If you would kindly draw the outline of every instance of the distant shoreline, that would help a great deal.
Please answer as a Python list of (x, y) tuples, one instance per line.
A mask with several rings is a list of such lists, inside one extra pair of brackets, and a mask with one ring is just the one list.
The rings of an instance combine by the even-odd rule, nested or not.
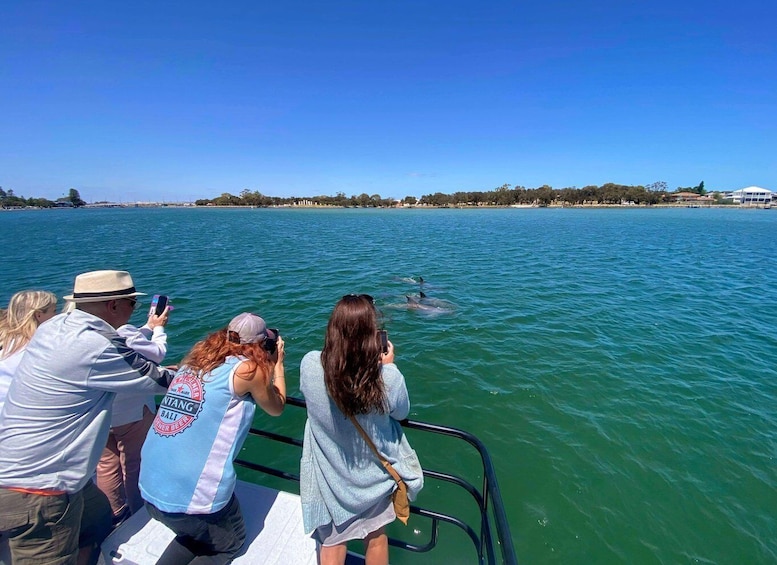
[[(108, 209), (149, 209), (164, 208), (187, 209), (333, 209), (365, 209), (388, 210), (433, 210), (456, 209), (460, 210), (505, 209), (640, 209), (664, 209), (673, 208), (682, 209), (689, 208), (712, 209), (771, 209), (771, 206), (758, 205), (712, 204), (697, 205), (677, 203), (665, 204), (639, 205), (609, 204), (575, 205), (523, 206), (486, 205), (472, 206), (457, 205), (453, 206), (395, 206), (391, 207), (308, 205), (250, 206), (238, 206), (232, 205), (222, 206), (216, 205), (200, 206), (185, 204), (138, 204), (92, 205), (81, 206), (77, 209), (101, 210)], [(45, 210), (73, 210), (77, 208), (69, 207), (55, 207), (51, 208), (31, 207), (13, 207), (11, 208), (0, 208), (0, 212), (38, 211)]]

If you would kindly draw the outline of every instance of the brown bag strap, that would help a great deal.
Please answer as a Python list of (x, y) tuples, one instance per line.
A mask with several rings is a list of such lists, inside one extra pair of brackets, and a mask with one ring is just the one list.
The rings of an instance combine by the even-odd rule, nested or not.
[(362, 437), (369, 446), (378, 459), (379, 459), (387, 471), (398, 484), (402, 481), (401, 477), (389, 462), (380, 454), (375, 445), (354, 416), (349, 416), (350, 419), (359, 432)]

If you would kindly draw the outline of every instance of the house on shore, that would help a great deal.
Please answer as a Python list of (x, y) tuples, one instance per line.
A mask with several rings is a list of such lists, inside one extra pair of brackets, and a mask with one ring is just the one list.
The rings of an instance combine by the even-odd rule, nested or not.
[(708, 206), (715, 202), (711, 196), (703, 195), (693, 192), (684, 191), (671, 194), (674, 199), (674, 202)]
[(733, 200), (733, 202), (743, 206), (770, 206), (777, 198), (777, 193), (771, 191), (757, 186), (752, 186), (730, 192), (724, 193), (724, 198)]

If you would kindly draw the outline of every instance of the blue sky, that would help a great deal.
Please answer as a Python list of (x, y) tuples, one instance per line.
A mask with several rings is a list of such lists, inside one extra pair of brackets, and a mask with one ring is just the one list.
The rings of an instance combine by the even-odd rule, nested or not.
[(756, 184), (777, 191), (777, 33), (777, 4), (766, 1), (556, 1), (391, 1), (109, 2), (9, 1), (0, 6), (0, 186), (19, 195), (55, 198), (76, 187), (86, 201), (190, 200), (250, 189), (274, 196), (377, 194), (387, 197), (493, 189), (504, 184), (561, 188), (611, 182), (634, 185), (665, 181), (671, 189), (705, 182), (707, 190), (728, 190)]

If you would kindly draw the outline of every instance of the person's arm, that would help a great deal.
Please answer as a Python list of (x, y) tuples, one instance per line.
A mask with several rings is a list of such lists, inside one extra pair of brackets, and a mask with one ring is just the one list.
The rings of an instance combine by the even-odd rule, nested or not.
[(156, 363), (161, 363), (166, 356), (167, 346), (167, 336), (163, 325), (157, 325), (152, 329), (146, 325), (139, 329), (132, 326), (123, 326), (117, 330), (118, 334), (125, 338), (127, 346), (133, 349), (145, 357)]
[(266, 374), (264, 370), (251, 361), (241, 363), (236, 369), (233, 384), (235, 392), (239, 395), (250, 394), (256, 403), (269, 415), (278, 416), (283, 412), (286, 401), (286, 393), (285, 372), (283, 364), (285, 356), (285, 345), (283, 339), (278, 336), (276, 359), (270, 374)]
[(386, 390), (387, 398), (389, 406), (389, 415), (396, 420), (402, 420), (408, 417), (410, 407), (409, 396), (406, 387), (404, 377), (395, 364), (395, 352), (393, 343), (389, 339), (387, 352), (381, 355), (382, 371), (382, 376)]
[(108, 344), (99, 356), (95, 359), (86, 384), (93, 388), (115, 392), (138, 392), (147, 391), (157, 394), (163, 394), (167, 389), (174, 376), (175, 372), (163, 368), (126, 345), (125, 339), (116, 334), (110, 335), (106, 333), (104, 337), (108, 338)]
[(393, 346), (390, 346), (390, 350), (392, 362), (382, 364), (382, 377), (384, 381), (389, 408), (389, 413), (390, 417), (396, 420), (402, 420), (408, 417), (410, 409), (409, 395), (406, 386), (404, 377), (393, 361)]
[[(118, 333), (127, 339), (127, 344), (134, 349), (146, 357), (157, 363), (161, 363), (166, 356), (167, 348), (167, 336), (165, 327), (169, 320), (169, 314), (171, 307), (167, 306), (161, 314), (157, 315), (153, 313), (149, 314), (147, 322), (141, 328), (137, 329), (130, 326), (124, 326), (118, 330)], [(136, 330), (133, 332), (121, 333), (122, 328), (131, 328)]]
[(149, 314), (147, 323), (143, 326), (150, 328), (152, 331), (156, 331), (158, 327), (162, 327), (163, 330), (169, 320), (169, 313), (172, 307), (168, 305), (162, 313), (158, 315), (154, 314), (153, 313)]

